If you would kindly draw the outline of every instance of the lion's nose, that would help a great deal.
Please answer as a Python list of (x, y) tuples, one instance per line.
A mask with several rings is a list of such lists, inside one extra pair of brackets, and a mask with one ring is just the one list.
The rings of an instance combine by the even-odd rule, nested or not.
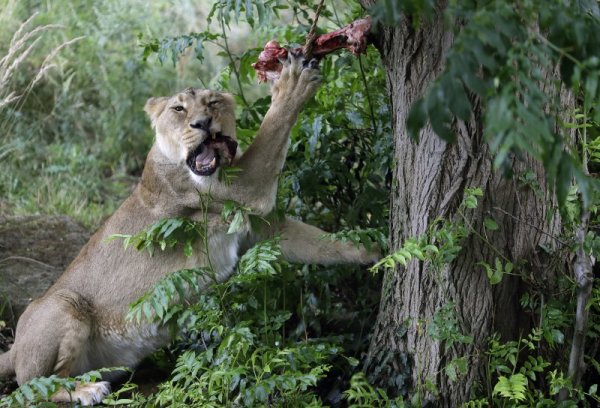
[(201, 119), (194, 122), (190, 123), (190, 126), (195, 129), (200, 129), (209, 132), (209, 129), (212, 121), (212, 117), (208, 117), (208, 118)]

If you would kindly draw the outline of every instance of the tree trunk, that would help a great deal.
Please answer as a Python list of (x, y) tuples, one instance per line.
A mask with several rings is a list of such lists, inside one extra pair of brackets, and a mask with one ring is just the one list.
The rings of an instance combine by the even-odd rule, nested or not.
[[(513, 179), (505, 178), (493, 169), (492, 158), (482, 137), (482, 117), (477, 100), (471, 122), (455, 122), (456, 143), (448, 144), (434, 134), (429, 126), (422, 130), (419, 143), (411, 139), (406, 131), (406, 120), (410, 107), (442, 70), (446, 54), (453, 43), (453, 32), (446, 29), (441, 14), (415, 30), (407, 19), (401, 26), (379, 30), (377, 40), (386, 71), (393, 117), (395, 167), (391, 206), (390, 227), (391, 251), (399, 249), (407, 238), (422, 236), (438, 217), (457, 221), (463, 219), (457, 212), (465, 187), (480, 187), (484, 194), (477, 208), (466, 214), (466, 225), (475, 229), (465, 241), (458, 257), (441, 271), (434, 271), (427, 262), (411, 261), (408, 266), (385, 272), (379, 314), (370, 347), (366, 370), (370, 380), (393, 395), (418, 394), (425, 400), (435, 400), (434, 406), (454, 408), (469, 400), (473, 393), (485, 394), (486, 349), (491, 335), (498, 332), (503, 339), (514, 338), (527, 326), (519, 305), (522, 279), (515, 276), (505, 277), (500, 284), (492, 286), (479, 262), (484, 261), (492, 265), (499, 252), (520, 267), (519, 271), (551, 286), (552, 280), (537, 253), (539, 245), (554, 246), (560, 231), (559, 215), (549, 216), (555, 207), (553, 196), (545, 189), (543, 166), (529, 159), (512, 162)], [(448, 343), (432, 338), (428, 331), (437, 312), (451, 303), (462, 334), (473, 337), (472, 343), (455, 343), (446, 351)], [(467, 370), (453, 383), (443, 369), (456, 357), (466, 357)], [(495, 231), (484, 230), (484, 217), (494, 218), (500, 227)], [(527, 185), (517, 180), (529, 169), (534, 181)], [(367, 8), (373, 1), (361, 0)]]

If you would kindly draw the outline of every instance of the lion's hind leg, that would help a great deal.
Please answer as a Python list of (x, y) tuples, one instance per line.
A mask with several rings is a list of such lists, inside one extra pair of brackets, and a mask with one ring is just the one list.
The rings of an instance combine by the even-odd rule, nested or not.
[(93, 405), (100, 403), (104, 397), (110, 393), (110, 386), (108, 382), (102, 381), (103, 382), (91, 383), (77, 383), (75, 389), (75, 390), (69, 392), (65, 389), (61, 389), (52, 396), (52, 401), (56, 403), (66, 403), (75, 402), (84, 406)]
[[(85, 357), (85, 350), (90, 341), (92, 309), (88, 302), (79, 295), (67, 290), (61, 290), (50, 294), (31, 304), (19, 321), (15, 338), (15, 343), (12, 350), (15, 354), (15, 369), (17, 381), (20, 385), (36, 377), (47, 376), (54, 374), (63, 377), (73, 376), (93, 367), (87, 367), (79, 360)], [(55, 402), (79, 402), (83, 405), (90, 405), (100, 402), (103, 397), (109, 393), (108, 383), (78, 384), (75, 390), (69, 393), (65, 390), (60, 390), (51, 398)]]

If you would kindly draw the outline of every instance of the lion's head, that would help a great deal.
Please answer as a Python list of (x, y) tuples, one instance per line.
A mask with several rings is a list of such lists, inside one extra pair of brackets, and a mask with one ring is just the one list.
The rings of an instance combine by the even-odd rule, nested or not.
[(150, 98), (145, 105), (145, 110), (151, 119), (152, 125), (156, 132), (156, 143), (161, 152), (172, 162), (186, 165), (193, 174), (200, 177), (209, 176), (215, 173), (219, 166), (230, 164), (237, 152), (236, 127), (233, 98), (230, 94), (204, 89), (189, 88), (173, 96)]

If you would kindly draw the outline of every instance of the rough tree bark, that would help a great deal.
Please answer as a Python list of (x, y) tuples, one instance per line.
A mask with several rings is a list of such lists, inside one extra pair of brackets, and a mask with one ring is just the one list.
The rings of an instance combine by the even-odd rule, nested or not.
[[(466, 187), (481, 187), (484, 193), (477, 209), (467, 214), (469, 224), (509, 259), (520, 263), (521, 270), (535, 277), (538, 284), (552, 285), (552, 280), (538, 251), (539, 245), (555, 246), (554, 238), (560, 231), (559, 216), (547, 217), (555, 205), (552, 196), (544, 187), (544, 170), (539, 164), (527, 159), (513, 162), (514, 179), (506, 179), (493, 170), (492, 158), (482, 138), (481, 113), (477, 101), (471, 122), (455, 122), (456, 144), (447, 144), (434, 134), (430, 127), (425, 128), (418, 143), (409, 137), (405, 124), (410, 107), (442, 70), (445, 57), (453, 41), (453, 32), (445, 27), (441, 14), (415, 30), (408, 19), (398, 27), (381, 29), (377, 35), (377, 46), (384, 62), (393, 117), (395, 168), (391, 207), (390, 227), (391, 251), (399, 249), (406, 238), (422, 236), (437, 217), (458, 220), (457, 210)], [(414, 260), (405, 268), (385, 272), (379, 314), (371, 344), (366, 369), (369, 379), (393, 394), (420, 392), (425, 400), (433, 400), (436, 407), (457, 407), (469, 399), (473, 392), (484, 384), (487, 343), (492, 334), (499, 333), (503, 339), (514, 338), (527, 326), (518, 302), (521, 293), (521, 278), (506, 277), (499, 285), (491, 286), (482, 267), (476, 264), (483, 260), (493, 265), (496, 253), (475, 234), (471, 234), (458, 257), (436, 277), (428, 265)], [(427, 328), (436, 312), (449, 302), (454, 303), (456, 316), (463, 334), (474, 337), (472, 344), (455, 344), (447, 353), (442, 343), (429, 335)], [(467, 372), (453, 383), (444, 372), (444, 368), (454, 357), (467, 356)], [(525, 186), (516, 179), (530, 168), (538, 187)], [(493, 217), (501, 227), (496, 231), (484, 231), (483, 217)], [(433, 383), (439, 391), (432, 393), (426, 385), (427, 381)], [(361, 4), (368, 8), (374, 0), (361, 0)]]

